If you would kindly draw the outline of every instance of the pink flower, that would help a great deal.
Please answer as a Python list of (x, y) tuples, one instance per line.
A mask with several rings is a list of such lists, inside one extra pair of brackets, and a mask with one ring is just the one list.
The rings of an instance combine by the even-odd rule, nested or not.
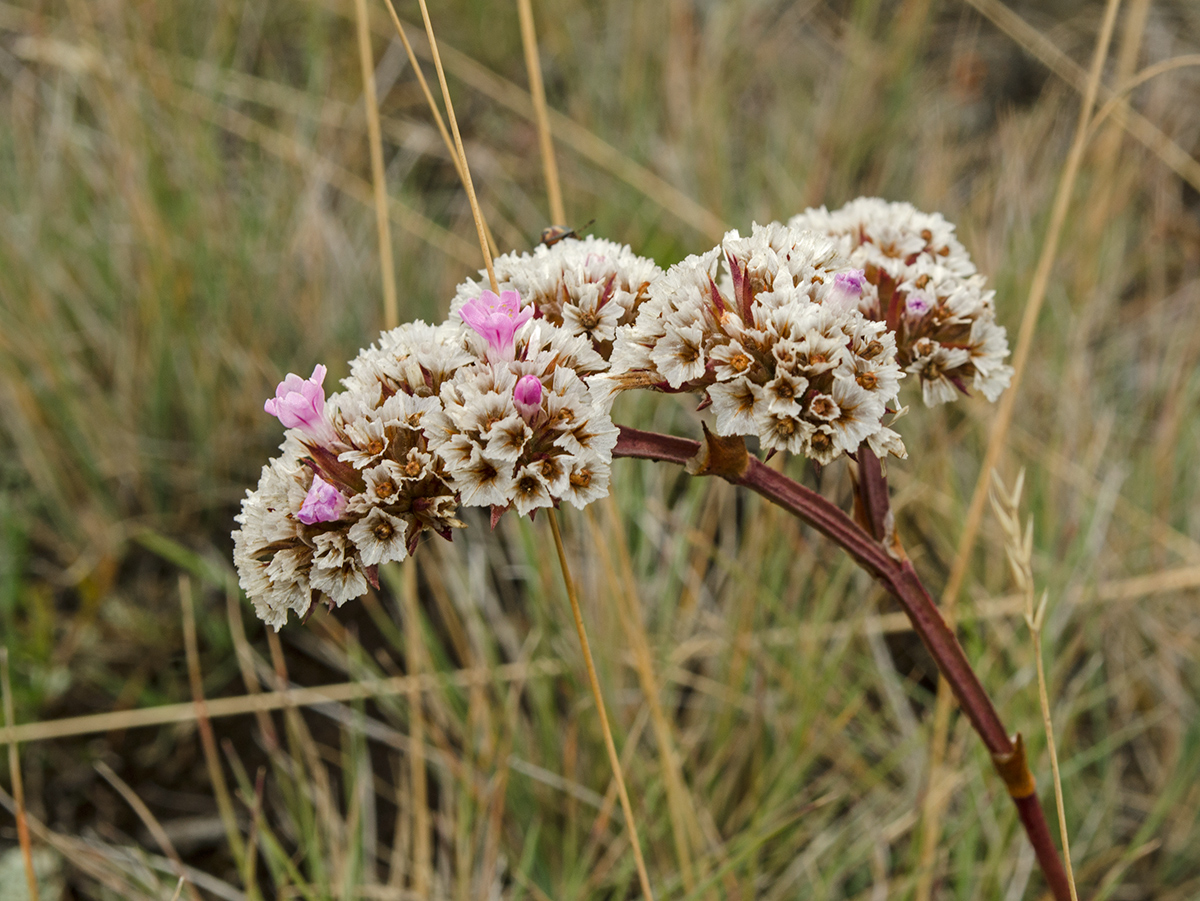
[(541, 382), (535, 375), (525, 375), (518, 380), (514, 390), (514, 404), (524, 420), (530, 425), (540, 410), (543, 387)]
[(470, 300), (460, 308), (459, 314), (465, 323), (488, 341), (488, 355), (489, 362), (512, 361), (515, 355), (514, 337), (517, 330), (534, 315), (532, 305), (522, 308), (518, 291), (503, 291), (499, 297), (494, 293), (485, 289), (480, 297)]
[(830, 298), (835, 306), (842, 309), (851, 310), (857, 308), (858, 300), (862, 295), (866, 282), (864, 270), (849, 270), (835, 275)]
[(911, 294), (906, 301), (906, 312), (913, 316), (922, 316), (930, 310), (930, 304), (927, 298), (920, 294)]
[(312, 484), (302, 505), (296, 516), (301, 522), (310, 525), (320, 522), (331, 522), (339, 519), (346, 508), (346, 498), (335, 488), (323, 480), (318, 474), (314, 474)]
[(834, 286), (846, 292), (857, 296), (861, 296), (866, 280), (864, 270), (859, 269), (838, 273), (834, 279)]
[(324, 417), (325, 395), (322, 385), (327, 369), (319, 363), (307, 381), (290, 372), (277, 387), (275, 397), (267, 400), (264, 405), (265, 411), (278, 418), (285, 427), (298, 429), (321, 444), (326, 445), (332, 442), (335, 437), (332, 427)]

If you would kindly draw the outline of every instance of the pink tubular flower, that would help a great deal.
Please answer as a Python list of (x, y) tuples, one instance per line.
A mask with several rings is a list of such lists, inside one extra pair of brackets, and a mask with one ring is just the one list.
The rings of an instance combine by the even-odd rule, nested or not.
[(841, 309), (851, 310), (856, 308), (861, 297), (866, 283), (864, 270), (850, 270), (843, 272), (837, 273), (834, 278), (830, 299), (833, 305)]
[(906, 301), (906, 312), (911, 315), (916, 316), (922, 316), (928, 312), (930, 308), (930, 304), (927, 298), (920, 294), (911, 294)]
[(488, 341), (488, 358), (490, 362), (512, 361), (515, 355), (514, 337), (517, 330), (534, 315), (532, 305), (522, 308), (518, 291), (503, 291), (499, 297), (494, 293), (485, 289), (480, 297), (470, 300), (460, 308), (459, 314), (465, 323)]
[(864, 270), (858, 269), (839, 273), (834, 277), (834, 285), (839, 289), (855, 296), (861, 296), (864, 286), (866, 282)]
[(541, 382), (535, 375), (525, 375), (518, 380), (514, 390), (514, 404), (524, 420), (531, 425), (534, 418), (540, 410), (543, 387)]
[(334, 438), (332, 426), (324, 417), (325, 395), (322, 385), (327, 369), (319, 363), (307, 381), (290, 372), (277, 387), (275, 397), (267, 400), (264, 405), (265, 412), (278, 418), (285, 427), (298, 429), (321, 444), (330, 444)]
[(346, 498), (335, 488), (323, 480), (318, 474), (314, 474), (312, 484), (302, 505), (295, 517), (301, 522), (310, 525), (320, 522), (331, 522), (339, 519), (346, 508)]

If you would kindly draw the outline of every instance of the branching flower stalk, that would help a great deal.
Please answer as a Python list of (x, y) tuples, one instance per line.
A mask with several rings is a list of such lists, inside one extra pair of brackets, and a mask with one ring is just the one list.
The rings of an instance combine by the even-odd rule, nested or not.
[(1063, 794), (1044, 666), (1042, 646), (1042, 633), (1049, 595), (1045, 589), (1035, 609), (1035, 590), (1032, 567), (1033, 521), (1031, 516), (1022, 532), (1019, 512), (1025, 474), (1022, 468), (1011, 491), (1007, 491), (996, 472), (992, 472), (991, 503), (1005, 537), (1006, 554), (1015, 582), (1025, 601), (1024, 619), (1031, 633), (1038, 681), (1039, 700), (1046, 736), (1052, 774), (1063, 854), (1072, 901), (1078, 901), (1071, 860)]

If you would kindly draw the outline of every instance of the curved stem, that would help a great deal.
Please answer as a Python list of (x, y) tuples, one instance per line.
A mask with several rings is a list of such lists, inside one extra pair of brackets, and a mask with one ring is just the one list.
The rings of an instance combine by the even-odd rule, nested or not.
[[(989, 697), (972, 668), (962, 648), (912, 566), (902, 553), (894, 556), (844, 512), (821, 495), (750, 457), (746, 468), (738, 475), (726, 479), (748, 488), (789, 511), (840, 546), (897, 599), (988, 750), (1017, 807), (1020, 819), (1056, 900), (1070, 901), (1069, 884), (1060, 858), (1052, 840), (1026, 764), (1022, 741), (1011, 739)], [(630, 457), (685, 464), (701, 450), (698, 442), (621, 426), (613, 457)], [(879, 489), (881, 480), (871, 479), (874, 489)], [(869, 507), (879, 510), (878, 503), (868, 502)]]

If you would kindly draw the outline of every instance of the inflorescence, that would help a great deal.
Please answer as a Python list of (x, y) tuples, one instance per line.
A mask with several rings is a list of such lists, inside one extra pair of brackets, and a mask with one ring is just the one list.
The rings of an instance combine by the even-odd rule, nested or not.
[(263, 620), (279, 629), (291, 610), (304, 619), (319, 601), (338, 606), (378, 585), (377, 566), (409, 556), (426, 530), (447, 538), (464, 525), (458, 507), (488, 507), (493, 526), (507, 510), (524, 516), (565, 501), (580, 508), (608, 493), (617, 435), (609, 410), (617, 393), (636, 388), (698, 395), (717, 435), (755, 437), (763, 451), (802, 454), (823, 465), (867, 446), (876, 457), (907, 456), (901, 437), (890, 426), (903, 377), (915, 376), (927, 405), (944, 403), (973, 388), (994, 401), (1010, 379), (1005, 331), (995, 323), (992, 297), (948, 221), (906, 205), (862, 198), (833, 213), (810, 209), (785, 224), (755, 225), (749, 238), (730, 231), (718, 247), (663, 270), (621, 245), (595, 238), (570, 239), (495, 260), (499, 295), (472, 279), (459, 286), (448, 321), (436, 327), (415, 321), (385, 333), (352, 361), (341, 392), (325, 397), (323, 365), (306, 380), (290, 373), (264, 407), (287, 428), (280, 455), (265, 465), (256, 491), (247, 492), (233, 537), (240, 583)]

